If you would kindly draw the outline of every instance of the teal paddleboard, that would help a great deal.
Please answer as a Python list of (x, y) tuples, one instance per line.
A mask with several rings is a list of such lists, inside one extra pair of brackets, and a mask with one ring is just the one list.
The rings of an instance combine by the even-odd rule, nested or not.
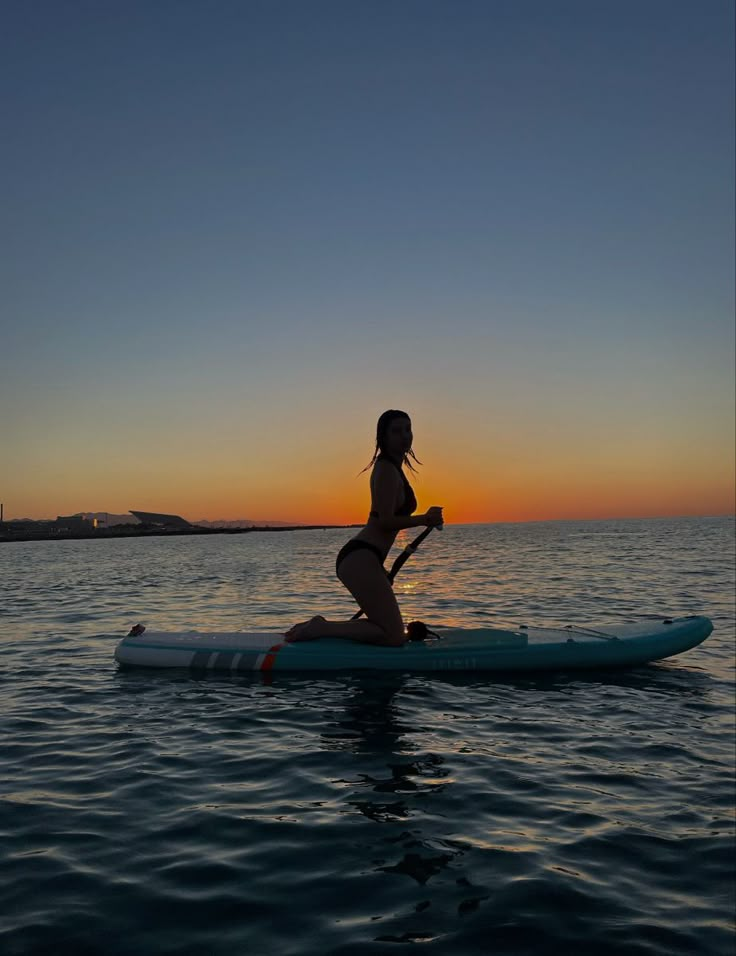
[(204, 671), (246, 672), (250, 671), (273, 672), (384, 670), (404, 672), (518, 672), (635, 666), (679, 654), (701, 644), (714, 629), (710, 620), (700, 615), (671, 619), (650, 619), (634, 623), (557, 627), (520, 626), (512, 629), (488, 628), (435, 628), (439, 636), (425, 641), (410, 641), (399, 647), (380, 647), (338, 638), (324, 638), (308, 642), (288, 643), (278, 632), (168, 632), (149, 630), (127, 635), (116, 647), (115, 658), (123, 667), (186, 668)]

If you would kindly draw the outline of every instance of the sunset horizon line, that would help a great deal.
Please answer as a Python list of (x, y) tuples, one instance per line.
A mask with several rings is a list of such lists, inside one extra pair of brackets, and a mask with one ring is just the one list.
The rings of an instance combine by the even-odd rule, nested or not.
[[(618, 513), (604, 512), (598, 515), (565, 515), (518, 518), (484, 518), (454, 521), (448, 520), (447, 525), (461, 526), (495, 524), (525, 524), (563, 522), (569, 521), (588, 522), (620, 520), (643, 520), (706, 518), (736, 518), (736, 509), (732, 511)], [(224, 517), (212, 518), (202, 517), (195, 519), (177, 514), (194, 526), (203, 523), (211, 525), (224, 524), (283, 525), (297, 527), (308, 527), (321, 526), (339, 528), (362, 527), (365, 522), (361, 520), (353, 521), (334, 518), (326, 519), (239, 517)], [(132, 511), (94, 510), (89, 509), (43, 516), (24, 515), (15, 517), (4, 517), (4, 523), (24, 522), (53, 522), (62, 517), (113, 515), (120, 517), (132, 515)], [(160, 512), (174, 515), (175, 512)], [(411, 527), (409, 531), (417, 530)]]

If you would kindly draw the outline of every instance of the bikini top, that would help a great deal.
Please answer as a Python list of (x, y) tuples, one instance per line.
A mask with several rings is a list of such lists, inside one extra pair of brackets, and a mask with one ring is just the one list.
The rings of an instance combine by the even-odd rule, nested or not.
[[(390, 457), (380, 454), (376, 461), (388, 461), (396, 467), (399, 472), (403, 483), (405, 496), (404, 503), (395, 510), (394, 514), (397, 516), (409, 516), (414, 512), (417, 506), (417, 500), (413, 490), (402, 469)], [(379, 516), (377, 511), (370, 511), (369, 516), (374, 518)]]

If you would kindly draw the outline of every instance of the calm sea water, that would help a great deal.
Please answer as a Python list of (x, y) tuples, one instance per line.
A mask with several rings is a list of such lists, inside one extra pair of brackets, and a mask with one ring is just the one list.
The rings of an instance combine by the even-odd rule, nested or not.
[(503, 954), (701, 954), (734, 954), (734, 520), (717, 518), (449, 527), (429, 538), (396, 580), (406, 617), (457, 625), (598, 622), (705, 612), (716, 626), (707, 643), (673, 660), (632, 670), (495, 679), (487, 676), (371, 675), (193, 677), (183, 672), (120, 672), (111, 657), (117, 640), (138, 620), (156, 628), (277, 629), (317, 612), (344, 618), (354, 610), (333, 574), (335, 552), (351, 532), (333, 530), (139, 540), (0, 544), (3, 735), (0, 753), (0, 951), (7, 956), (64, 952), (79, 954), (379, 954), (417, 943), (428, 953)]

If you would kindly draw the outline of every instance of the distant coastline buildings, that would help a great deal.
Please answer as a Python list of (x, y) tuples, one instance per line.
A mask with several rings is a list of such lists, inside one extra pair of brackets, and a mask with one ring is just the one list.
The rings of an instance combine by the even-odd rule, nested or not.
[(142, 524), (162, 528), (177, 528), (181, 529), (194, 527), (193, 525), (185, 519), (179, 516), (175, 515), (162, 514), (131, 510), (131, 514), (135, 516)]
[(83, 512), (67, 516), (60, 515), (54, 520), (13, 519), (8, 521), (4, 521), (4, 506), (2, 506), (0, 522), (0, 537), (46, 537), (77, 535), (87, 536), (96, 532), (126, 533), (134, 530), (140, 533), (151, 531), (155, 532), (182, 531), (196, 528), (182, 516), (131, 510), (128, 514), (113, 515), (106, 512), (90, 513)]
[(68, 516), (59, 516), (54, 520), (34, 520), (26, 518), (0, 521), (0, 542), (64, 539), (139, 537), (155, 535), (169, 535), (234, 534), (255, 531), (277, 531), (322, 529), (347, 526), (325, 525), (301, 525), (277, 521), (263, 521), (247, 519), (191, 522), (178, 515), (131, 510), (128, 514), (113, 514), (106, 512), (82, 512)]
[[(233, 534), (257, 531), (310, 530), (352, 526), (320, 524), (316, 525), (297, 524), (280, 521), (270, 521), (246, 519), (190, 522), (179, 515), (132, 510), (125, 514), (114, 514), (107, 512), (82, 512), (67, 516), (60, 515), (54, 520), (36, 520), (25, 518), (0, 521), (0, 542), (85, 538), (143, 537), (154, 535), (172, 535)], [(4, 515), (4, 505), (0, 504), (0, 515)]]

